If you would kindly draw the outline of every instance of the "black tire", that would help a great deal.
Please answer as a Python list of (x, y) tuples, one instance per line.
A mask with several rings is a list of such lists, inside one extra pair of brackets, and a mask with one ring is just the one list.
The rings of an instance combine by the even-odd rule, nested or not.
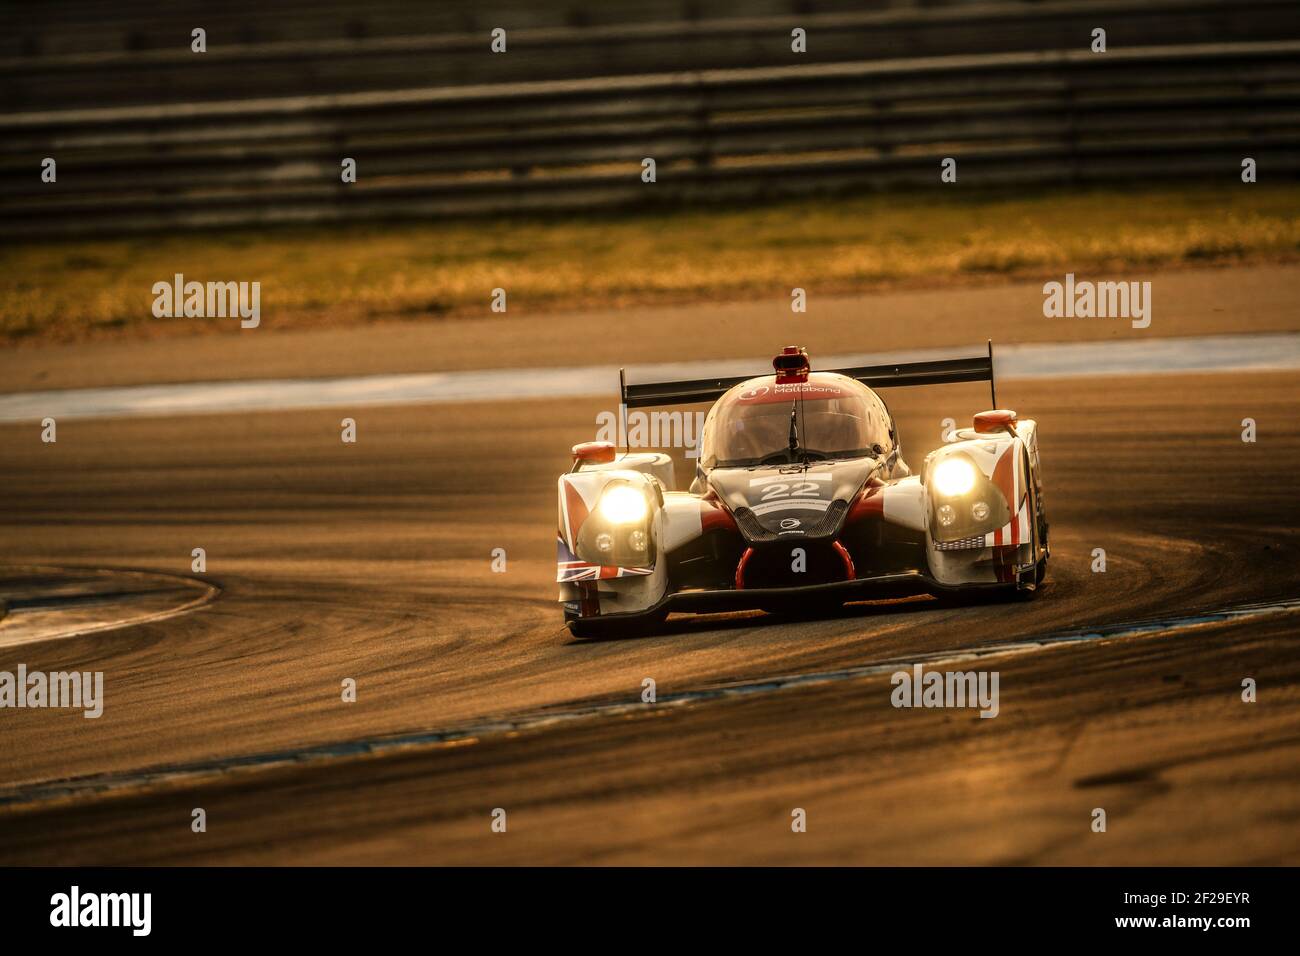
[(1047, 561), (1045, 557), (1037, 562), (1033, 574), (1033, 587), (1029, 588), (1012, 587), (1010, 600), (1025, 602), (1033, 600), (1038, 595), (1042, 583), (1045, 577)]

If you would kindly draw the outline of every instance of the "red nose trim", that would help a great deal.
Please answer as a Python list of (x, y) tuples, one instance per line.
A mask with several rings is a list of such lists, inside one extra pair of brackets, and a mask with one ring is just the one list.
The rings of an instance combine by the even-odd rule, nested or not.
[(740, 590), (744, 590), (744, 571), (747, 563), (755, 551), (752, 547), (748, 547), (738, 563), (735, 575), (735, 589)]
[(700, 504), (701, 516), (701, 532), (705, 533), (717, 529), (722, 529), (739, 532), (734, 518), (726, 509), (712, 500), (707, 499)]
[(846, 575), (846, 580), (856, 580), (855, 566), (849, 553), (839, 540), (833, 541), (833, 547), (839, 554), (845, 567)]
[(845, 520), (846, 525), (852, 524), (866, 517), (882, 518), (884, 514), (884, 494), (880, 492), (879, 487), (869, 484), (854, 501)]

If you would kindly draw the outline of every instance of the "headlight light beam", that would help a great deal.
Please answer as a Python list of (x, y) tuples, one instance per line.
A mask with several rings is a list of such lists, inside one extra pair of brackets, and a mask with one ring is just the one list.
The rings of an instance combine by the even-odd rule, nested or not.
[(975, 466), (964, 457), (950, 457), (941, 461), (935, 468), (932, 476), (933, 484), (940, 494), (950, 497), (958, 497), (967, 493), (974, 487), (976, 476)]
[(606, 489), (600, 499), (597, 509), (601, 517), (611, 524), (619, 525), (635, 523), (644, 520), (648, 512), (648, 507), (645, 495), (640, 491), (628, 485), (616, 485)]

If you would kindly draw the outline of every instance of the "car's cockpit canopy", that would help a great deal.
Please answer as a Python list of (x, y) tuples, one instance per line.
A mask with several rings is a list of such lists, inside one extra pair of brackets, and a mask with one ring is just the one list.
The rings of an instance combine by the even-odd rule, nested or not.
[(805, 381), (778, 385), (776, 375), (752, 379), (730, 389), (716, 403), (707, 416), (702, 434), (701, 465), (705, 472), (719, 467), (741, 467), (888, 455), (894, 448), (891, 416), (881, 399), (867, 386), (846, 376), (831, 372), (810, 373)]

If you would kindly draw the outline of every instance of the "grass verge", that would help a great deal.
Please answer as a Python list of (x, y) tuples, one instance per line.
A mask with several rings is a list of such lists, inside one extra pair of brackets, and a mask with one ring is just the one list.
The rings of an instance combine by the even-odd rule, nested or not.
[(450, 315), (487, 315), (491, 289), (506, 288), (510, 308), (534, 312), (666, 302), (737, 299), (800, 286), (822, 294), (915, 284), (931, 286), (1070, 271), (1127, 272), (1155, 266), (1300, 258), (1300, 185), (1237, 185), (1188, 185), (1140, 191), (1100, 188), (1079, 191), (964, 195), (955, 188), (929, 193), (876, 194), (777, 203), (748, 208), (681, 211), (613, 218), (597, 216), (241, 230), (0, 247), (0, 338), (10, 344), (238, 331), (238, 321), (153, 318), (151, 286), (178, 273), (199, 281), (260, 281), (263, 316), (274, 315), (276, 328), (340, 325), (387, 319), (431, 320)]

